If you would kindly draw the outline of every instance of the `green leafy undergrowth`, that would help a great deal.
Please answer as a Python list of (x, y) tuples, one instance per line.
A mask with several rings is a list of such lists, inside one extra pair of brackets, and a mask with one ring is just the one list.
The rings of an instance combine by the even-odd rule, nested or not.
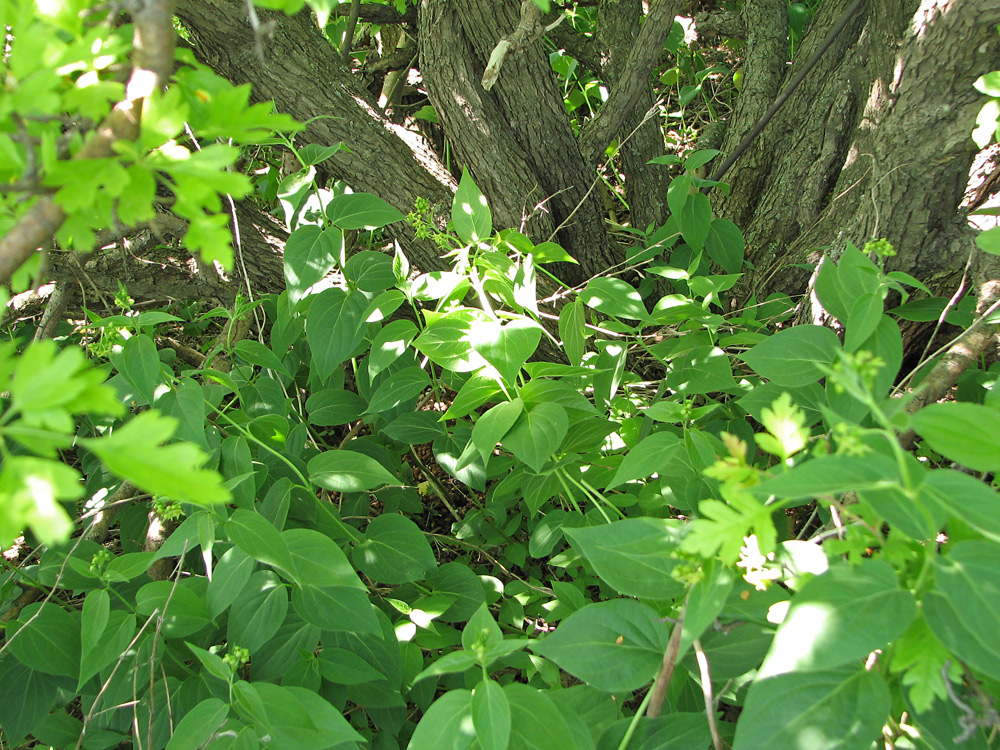
[[(792, 304), (780, 296), (728, 314), (727, 293), (742, 269), (743, 240), (736, 228), (712, 217), (693, 172), (710, 154), (690, 162), (670, 193), (675, 219), (632, 251), (639, 289), (610, 275), (552, 295), (546, 264), (567, 259), (560, 247), (494, 228), (488, 208), (468, 174), (462, 179), (450, 229), (437, 238), (454, 260), (453, 271), (415, 274), (400, 251), (348, 250), (344, 231), (368, 232), (403, 217), (375, 197), (319, 188), (294, 176), (278, 191), (293, 229), (284, 261), (288, 290), (262, 302), (267, 332), (224, 351), (233, 368), (184, 369), (156, 344), (156, 318), (105, 326), (110, 361), (104, 370), (88, 366), (78, 349), (33, 344), (5, 370), (3, 480), (26, 510), (4, 521), (4, 543), (27, 525), (41, 555), (5, 572), (0, 609), (28, 588), (47, 594), (8, 622), (0, 653), (0, 724), (11, 747), (33, 739), (56, 748), (440, 748), (710, 748), (869, 748), (884, 735), (903, 748), (987, 747), (994, 743), (1000, 652), (994, 633), (1000, 610), (1000, 498), (987, 480), (1000, 467), (995, 372), (977, 372), (957, 401), (931, 406), (909, 418), (892, 390), (903, 359), (899, 327), (882, 308), (887, 292), (908, 283), (853, 246), (818, 272), (816, 297), (844, 330), (787, 323)], [(58, 539), (74, 500), (99, 505), (125, 477), (145, 493), (118, 512), (115, 543)], [(161, 547), (144, 549), (151, 519), (172, 529)], [(910, 427), (921, 437), (916, 454), (904, 451), (895, 435)], [(409, 218), (431, 232), (423, 206)], [(123, 403), (142, 413), (125, 421)]]

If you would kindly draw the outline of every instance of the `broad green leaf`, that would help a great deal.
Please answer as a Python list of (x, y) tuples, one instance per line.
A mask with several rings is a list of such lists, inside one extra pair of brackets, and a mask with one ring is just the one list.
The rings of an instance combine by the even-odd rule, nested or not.
[(501, 403), (491, 408), (478, 419), (472, 430), (472, 440), (484, 460), (493, 453), (496, 446), (504, 437), (517, 420), (524, 410), (524, 405), (520, 398), (516, 398), (512, 401)]
[(737, 389), (728, 355), (720, 348), (706, 345), (695, 347), (672, 360), (667, 378), (667, 384), (672, 390), (685, 395), (703, 394), (720, 391), (732, 391)]
[(359, 289), (366, 292), (374, 293), (393, 288), (397, 282), (393, 269), (393, 258), (385, 253), (369, 250), (355, 252), (347, 261), (345, 268), (345, 277)]
[(940, 469), (929, 471), (920, 489), (920, 499), (929, 504), (934, 504), (944, 513), (960, 519), (974, 529), (995, 542), (1000, 543), (1000, 495), (986, 483), (965, 473), (949, 469)]
[(365, 193), (356, 193), (337, 196), (326, 206), (326, 217), (333, 224), (343, 230), (366, 230), (375, 229), (405, 219), (404, 215), (377, 196)]
[(306, 584), (295, 590), (292, 595), (292, 604), (303, 620), (325, 631), (345, 631), (361, 633), (380, 633), (380, 627), (376, 619), (366, 593), (354, 587), (338, 585), (329, 585), (317, 586)]
[(317, 693), (301, 687), (276, 685), (266, 682), (253, 683), (267, 712), (267, 725), (274, 747), (303, 748), (330, 748), (350, 743), (355, 746), (363, 740), (337, 709)]
[(103, 634), (108, 623), (110, 612), (110, 596), (106, 590), (98, 589), (88, 593), (81, 610), (81, 649), (83, 653), (95, 647)]
[(31, 669), (48, 674), (77, 678), (80, 672), (81, 656), (81, 641), (80, 618), (52, 601), (39, 605), (31, 605), (23, 610), (18, 618), (7, 625), (6, 644), (13, 656)]
[[(694, 748), (703, 748), (711, 746), (711, 733), (704, 713), (674, 712), (651, 719), (644, 717), (635, 728), (631, 739), (627, 746), (629, 750), (690, 750)], [(620, 720), (601, 737), (600, 748), (619, 747), (633, 720), (631, 716)], [(712, 668), (712, 676), (715, 677), (714, 662)], [(610, 739), (615, 744), (606, 744)]]
[(675, 456), (682, 447), (680, 438), (670, 432), (656, 432), (648, 436), (626, 454), (612, 480), (608, 484), (606, 488), (610, 489), (629, 481), (647, 478), (658, 472), (663, 471), (673, 460)]
[(472, 720), (480, 746), (484, 750), (506, 750), (510, 741), (511, 723), (511, 711), (506, 694), (498, 683), (488, 679), (480, 682), (473, 691), (471, 704)]
[(860, 565), (835, 564), (827, 572), (808, 581), (793, 598), (788, 613), (777, 631), (773, 645), (759, 672), (760, 678), (792, 672), (827, 669), (852, 662), (859, 662), (876, 649), (884, 647), (907, 628), (916, 614), (916, 607), (913, 595), (899, 586), (894, 569), (888, 563), (865, 559)]
[(893, 528), (917, 540), (933, 540), (942, 528), (949, 514), (928, 495), (930, 488), (922, 484), (918, 489), (916, 497), (909, 496), (898, 485), (880, 488), (858, 489), (857, 494), (859, 500), (870, 508)]
[(281, 534), (288, 545), (294, 565), (294, 581), (300, 585), (329, 586), (348, 586), (367, 594), (367, 589), (342, 550), (331, 538), (314, 529), (304, 528), (284, 530)]
[(822, 308), (842, 322), (846, 322), (853, 302), (853, 296), (859, 292), (845, 287), (838, 268), (829, 257), (824, 257), (816, 276), (815, 291)]
[(136, 611), (139, 615), (147, 617), (158, 611), (163, 618), (163, 626), (160, 631), (165, 638), (184, 638), (193, 634), (210, 624), (207, 607), (203, 599), (186, 580), (176, 581), (165, 580), (148, 583), (141, 587), (135, 595)]
[(996, 428), (1000, 415), (997, 410), (984, 405), (959, 402), (929, 404), (911, 417), (913, 427), (933, 450), (965, 466), (978, 471), (995, 471), (1000, 469), (1000, 433)]
[(462, 175), (452, 204), (452, 224), (456, 233), (464, 243), (476, 243), (488, 239), (492, 233), (492, 219), (491, 212), (484, 196), (474, 182), (467, 169), (463, 167)]
[(323, 488), (340, 492), (357, 492), (370, 490), (387, 485), (399, 485), (399, 479), (386, 470), (379, 462), (367, 455), (349, 449), (328, 450), (310, 460), (308, 466), (310, 481)]
[(969, 665), (994, 679), (1000, 679), (1000, 642), (996, 637), (996, 624), (1000, 615), (1000, 585), (996, 573), (1000, 564), (1000, 546), (992, 542), (977, 540), (957, 542), (945, 556), (934, 557), (935, 572), (933, 589), (923, 599), (924, 615), (932, 631), (949, 650)]
[(353, 549), (352, 560), (364, 574), (376, 581), (389, 584), (402, 584), (422, 579), (435, 567), (436, 561), (427, 539), (416, 524), (404, 516), (393, 514), (379, 515), (370, 522), (365, 532), (365, 541)]
[(515, 750), (552, 750), (556, 748), (573, 748), (576, 744), (566, 719), (549, 696), (549, 692), (518, 683), (509, 683), (502, 689), (510, 708), (511, 726), (510, 747)]
[(891, 708), (890, 692), (883, 678), (875, 671), (842, 668), (838, 670), (790, 673), (757, 680), (751, 685), (736, 731), (733, 750), (759, 750), (763, 748), (784, 748), (799, 750), (868, 750), (879, 735)]
[(870, 454), (864, 457), (844, 455), (828, 455), (804, 462), (784, 473), (753, 486), (749, 489), (756, 497), (766, 498), (772, 495), (788, 500), (835, 495), (850, 491), (895, 487), (900, 483), (899, 471), (893, 459), (881, 454)]
[(101, 670), (117, 660), (121, 655), (125, 653), (136, 632), (136, 616), (120, 610), (115, 610), (109, 613), (108, 621), (105, 628), (100, 635), (100, 640), (95, 644), (82, 650), (79, 676), (77, 690), (82, 689), (84, 683)]
[(349, 294), (338, 288), (329, 288), (316, 295), (308, 311), (306, 321), (306, 335), (312, 354), (313, 366), (323, 373), (330, 373), (353, 354), (363, 339), (366, 328), (364, 315), (368, 300), (358, 292)]
[(372, 343), (368, 359), (368, 372), (371, 379), (402, 356), (408, 346), (417, 335), (417, 328), (410, 320), (395, 320), (386, 324), (378, 333)]
[(866, 293), (858, 296), (853, 302), (845, 324), (846, 330), (844, 348), (846, 352), (854, 352), (861, 348), (875, 331), (882, 317), (883, 303), (881, 296), (877, 293)]
[(97, 439), (81, 439), (80, 443), (96, 454), (110, 471), (130, 481), (138, 487), (148, 492), (181, 501), (203, 504), (228, 501), (230, 492), (224, 488), (217, 472), (198, 468), (205, 463), (206, 457), (202, 450), (190, 443), (178, 443), (161, 446), (174, 432), (176, 421), (162, 416), (154, 411), (146, 411), (135, 416), (108, 436)]
[(228, 715), (230, 708), (227, 703), (217, 698), (206, 698), (184, 715), (176, 726), (166, 746), (166, 750), (197, 750), (205, 744), (222, 724)]
[(563, 348), (571, 364), (578, 366), (582, 364), (582, 360), (585, 349), (586, 330), (585, 323), (585, 312), (583, 302), (579, 299), (565, 305), (559, 314), (559, 321), (558, 326)]
[(542, 468), (560, 446), (568, 431), (569, 422), (565, 408), (557, 403), (541, 403), (522, 414), (504, 438), (503, 445), (513, 453), (515, 457), (527, 464), (537, 472)]
[(7, 549), (28, 526), (44, 545), (58, 544), (68, 539), (73, 529), (73, 523), (60, 502), (76, 500), (83, 494), (80, 475), (75, 469), (55, 460), (22, 455), (12, 455), (4, 458), (0, 473), (0, 497), (4, 498), (0, 506), (0, 547)]
[(617, 521), (608, 525), (578, 528), (565, 528), (563, 532), (573, 546), (585, 557), (599, 577), (621, 595), (660, 600), (670, 599), (683, 593), (684, 585), (670, 575), (682, 561), (671, 556), (679, 544), (681, 533), (680, 523), (668, 519), (636, 518)]
[(637, 289), (617, 278), (602, 276), (591, 280), (580, 294), (579, 299), (586, 305), (610, 316), (645, 322), (649, 320), (649, 314)]
[(225, 530), (231, 541), (246, 553), (258, 561), (276, 568), (281, 571), (290, 574), (295, 570), (288, 544), (274, 525), (257, 512), (243, 509), (236, 509), (225, 525)]
[(445, 693), (432, 704), (422, 716), (407, 746), (408, 750), (427, 750), (431, 748), (446, 748), (450, 750), (468, 750), (476, 740), (476, 733), (472, 718), (472, 691), (461, 689), (454, 689)]
[(318, 658), (320, 671), (324, 678), (336, 684), (347, 685), (363, 684), (369, 682), (386, 679), (387, 676), (370, 665), (357, 654), (342, 648), (325, 645)]
[(313, 225), (299, 227), (290, 234), (286, 243), (283, 256), (284, 274), (289, 296), (292, 302), (297, 302), (305, 296), (307, 290), (326, 276), (344, 254), (344, 240), (343, 233), (339, 228), (322, 229)]
[(471, 335), (473, 323), (482, 319), (481, 315), (469, 310), (459, 310), (445, 315), (431, 322), (413, 342), (414, 348), (437, 365), (454, 372), (469, 372), (477, 370), (487, 364), (486, 360), (472, 348)]
[(983, 231), (975, 237), (975, 245), (981, 250), (991, 255), (1000, 256), (1000, 227), (993, 227)]
[(246, 362), (281, 374), (290, 375), (284, 364), (272, 350), (253, 339), (238, 341), (234, 348), (237, 355)]
[(287, 589), (272, 571), (258, 571), (253, 574), (230, 611), (228, 621), (228, 640), (229, 644), (246, 648), (254, 655), (269, 641), (273, 638), (285, 621), (289, 603)]
[(163, 381), (160, 369), (161, 364), (156, 346), (151, 337), (141, 334), (129, 338), (124, 344), (120, 353), (112, 355), (111, 360), (127, 381), (148, 404), (152, 404), (154, 400), (154, 391)]
[(323, 427), (330, 426), (340, 426), (359, 419), (369, 405), (365, 399), (352, 391), (329, 388), (314, 392), (306, 401), (306, 407), (311, 425)]
[(25, 666), (16, 659), (8, 658), (0, 661), (0, 723), (6, 736), (12, 738), (20, 738), (34, 731), (53, 707), (60, 692), (60, 681), (48, 675)]
[(518, 319), (507, 322), (504, 326), (492, 321), (475, 322), (470, 333), (470, 340), (474, 349), (501, 374), (508, 383), (514, 384), (521, 367), (536, 349), (540, 341), (541, 331), (537, 324), (532, 321)]
[(669, 637), (669, 628), (654, 610), (633, 600), (620, 599), (587, 605), (573, 613), (556, 628), (555, 632), (532, 644), (531, 650), (553, 661), (569, 673), (600, 691), (621, 692), (634, 690), (650, 682), (659, 668)]
[(478, 373), (471, 376), (459, 390), (451, 405), (444, 415), (444, 419), (458, 419), (467, 415), (472, 411), (488, 401), (496, 394), (501, 393), (496, 377)]
[(799, 325), (779, 331), (753, 347), (740, 357), (761, 376), (780, 386), (801, 387), (817, 381), (825, 374), (817, 365), (828, 366), (833, 362), (840, 347), (836, 334), (828, 328), (814, 325)]
[(236, 601), (249, 580), (255, 566), (255, 559), (238, 547), (234, 545), (222, 555), (213, 572), (212, 580), (208, 584), (206, 596), (210, 616), (214, 619)]
[(417, 366), (410, 366), (393, 373), (379, 386), (371, 397), (366, 413), (371, 414), (377, 414), (394, 409), (410, 399), (414, 398), (424, 391), (430, 383), (430, 377), (425, 370)]
[[(680, 215), (692, 192), (692, 181), (690, 176), (686, 175), (682, 175), (673, 179), (668, 186), (667, 196), (667, 200), (671, 215), (679, 219)], [(657, 157), (661, 159), (664, 157)]]
[(685, 241), (693, 250), (698, 251), (702, 250), (709, 235), (712, 224), (712, 215), (711, 206), (708, 196), (698, 192), (688, 196), (678, 216), (681, 233)]
[(530, 252), (534, 259), (535, 263), (542, 264), (557, 262), (564, 262), (576, 264), (578, 265), (578, 261), (570, 256), (561, 246), (553, 242), (542, 242), (530, 250)]
[(433, 441), (445, 434), (445, 430), (439, 419), (438, 413), (431, 411), (422, 411), (418, 412), (406, 412), (397, 417), (382, 429), (381, 433), (393, 440), (408, 445), (418, 445)]
[(463, 650), (450, 652), (435, 661), (415, 676), (414, 683), (429, 677), (466, 671), (481, 662), (473, 651)]

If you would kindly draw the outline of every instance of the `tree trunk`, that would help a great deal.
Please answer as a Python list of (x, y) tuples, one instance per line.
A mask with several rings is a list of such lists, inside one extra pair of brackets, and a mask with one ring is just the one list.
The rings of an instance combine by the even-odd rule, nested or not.
[[(970, 137), (981, 100), (971, 83), (996, 62), (998, 49), (996, 26), (1000, 19), (1000, 6), (990, 0), (937, 0), (933, 2), (874, 0), (863, 4), (791, 98), (724, 179), (733, 186), (730, 198), (715, 197), (717, 211), (742, 227), (755, 271), (747, 276), (741, 290), (760, 299), (772, 291), (803, 292), (811, 272), (797, 264), (817, 264), (825, 251), (836, 256), (849, 240), (860, 247), (869, 239), (885, 237), (899, 253), (887, 263), (887, 269), (905, 271), (943, 291), (956, 286), (972, 247), (964, 215), (958, 210), (976, 149)], [(773, 63), (784, 44), (786, 20), (783, 1), (770, 0), (743, 5), (744, 24), (748, 31), (746, 79), (723, 150), (727, 155), (783, 86), (811, 56), (851, 0), (825, 0), (792, 65), (784, 74)]]

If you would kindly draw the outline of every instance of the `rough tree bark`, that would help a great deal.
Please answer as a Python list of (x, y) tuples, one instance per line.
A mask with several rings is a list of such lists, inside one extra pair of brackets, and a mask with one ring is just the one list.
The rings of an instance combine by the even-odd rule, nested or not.
[[(976, 148), (970, 137), (981, 99), (972, 87), (973, 80), (998, 63), (1000, 8), (993, 0), (874, 1), (864, 4), (789, 101), (724, 178), (733, 186), (730, 198), (715, 197), (716, 210), (742, 227), (755, 271), (744, 279), (743, 292), (761, 299), (771, 291), (800, 292), (806, 288), (810, 271), (794, 264), (818, 263), (825, 251), (836, 256), (848, 240), (860, 245), (871, 238), (886, 237), (899, 251), (886, 268), (905, 271), (943, 291), (955, 287), (973, 245), (960, 204)], [(782, 66), (787, 22), (782, 0), (744, 3), (743, 20), (747, 33), (745, 83), (722, 151), (730, 154), (744, 133), (813, 52), (852, 0), (825, 0), (791, 67)]]

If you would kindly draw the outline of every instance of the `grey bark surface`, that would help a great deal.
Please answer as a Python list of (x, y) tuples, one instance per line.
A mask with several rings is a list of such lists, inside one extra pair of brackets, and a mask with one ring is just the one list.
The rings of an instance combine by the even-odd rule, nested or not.
[[(354, 189), (378, 195), (404, 213), (411, 211), (417, 197), (425, 198), (448, 213), (456, 183), (441, 162), (418, 135), (392, 123), (378, 108), (369, 94), (338, 59), (336, 52), (323, 36), (309, 13), (287, 16), (259, 11), (261, 18), (274, 23), (273, 33), (262, 38), (264, 60), (257, 57), (255, 33), (247, 19), (245, 4), (239, 0), (179, 0), (175, 11), (195, 41), (195, 54), (218, 73), (237, 84), (252, 83), (254, 101), (274, 100), (277, 111), (288, 113), (301, 122), (311, 121), (296, 142), (332, 145), (342, 141), (352, 152), (338, 154), (324, 165)], [(417, 240), (404, 224), (394, 224), (388, 229), (400, 240), (416, 266), (428, 271), (445, 268), (437, 247), (431, 241)]]
[[(650, 159), (663, 155), (666, 148), (658, 115), (643, 119), (656, 100), (647, 79), (646, 85), (638, 90), (630, 116), (625, 120), (619, 139), (622, 143), (620, 150), (623, 171), (627, 178), (625, 185), (626, 198), (631, 212), (632, 227), (645, 231), (648, 225), (661, 226), (668, 217), (666, 194), (670, 174), (663, 166), (647, 164)], [(606, 81), (612, 85), (619, 81), (626, 67), (629, 55), (638, 37), (642, 9), (639, 0), (601, 0), (598, 9), (598, 25), (607, 58), (602, 71)]]
[[(762, 299), (770, 292), (800, 293), (807, 288), (810, 272), (798, 264), (817, 264), (826, 252), (835, 258), (849, 240), (859, 246), (871, 238), (886, 237), (900, 253), (886, 264), (888, 270), (907, 271), (940, 290), (955, 286), (971, 247), (971, 236), (959, 207), (976, 147), (969, 136), (982, 99), (971, 86), (975, 79), (998, 63), (996, 24), (1000, 21), (1000, 6), (989, 0), (941, 0), (931, 3), (874, 0), (860, 8), (835, 43), (753, 145), (724, 178), (732, 185), (731, 198), (714, 197), (716, 210), (742, 227), (755, 270), (741, 285), (741, 294)], [(752, 110), (765, 108), (813, 51), (850, 1), (826, 0), (790, 69), (775, 83), (773, 72), (765, 73), (752, 103), (744, 87), (734, 114), (735, 129), (727, 135), (725, 149), (730, 149), (753, 120)], [(783, 35), (776, 9), (771, 23), (777, 31), (756, 30), (776, 40)], [(748, 45), (747, 79), (758, 56), (763, 48)], [(770, 89), (762, 105), (755, 100)], [(744, 16), (748, 35), (754, 29)]]

